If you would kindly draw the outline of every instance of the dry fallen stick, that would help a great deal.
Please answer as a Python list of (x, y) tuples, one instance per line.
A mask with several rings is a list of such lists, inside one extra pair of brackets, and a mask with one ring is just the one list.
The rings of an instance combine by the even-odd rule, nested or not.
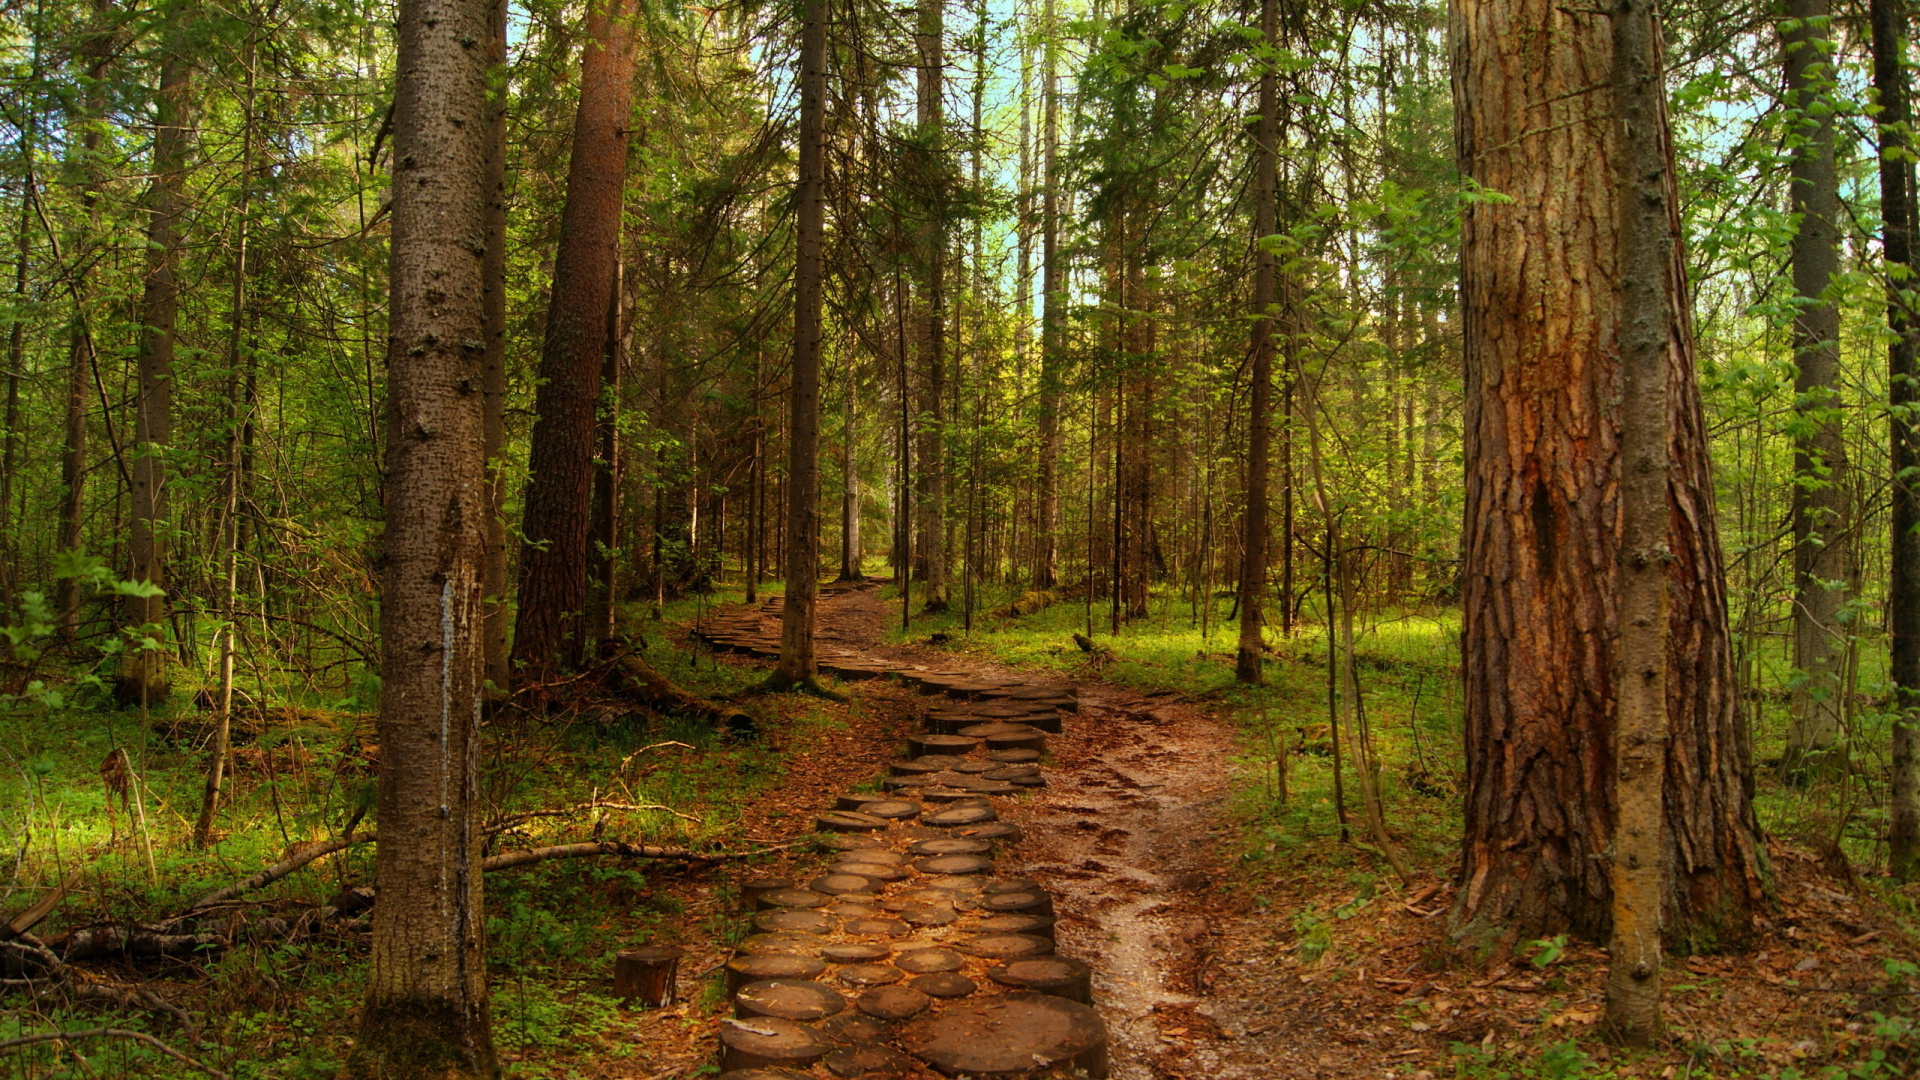
[(377, 836), (370, 834), (350, 836), (318, 843), (302, 849), (293, 855), (227, 887), (205, 894), (186, 908), (189, 915), (207, 907), (232, 900), (244, 894), (283, 878), (325, 856), (359, 844), (377, 842)]
[(522, 812), (508, 816), (486, 826), (484, 831), (490, 835), (499, 834), (535, 818), (565, 817), (595, 809), (608, 809), (632, 812), (662, 811), (695, 824), (702, 824), (701, 819), (661, 804), (636, 804), (595, 800), (569, 807)]
[(182, 1063), (221, 1080), (232, 1080), (229, 1075), (175, 1049), (159, 1039), (145, 1033), (119, 1028), (102, 1027), (80, 1030), (48, 1032), (0, 1040), (0, 1052), (48, 1043), (100, 1038), (118, 1038), (142, 1043)]

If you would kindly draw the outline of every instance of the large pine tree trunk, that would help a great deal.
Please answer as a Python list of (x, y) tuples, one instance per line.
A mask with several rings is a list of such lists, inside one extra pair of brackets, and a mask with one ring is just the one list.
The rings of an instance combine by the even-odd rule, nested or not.
[(944, 611), (948, 606), (946, 419), (948, 405), (945, 278), (948, 238), (945, 217), (945, 165), (941, 155), (944, 144), (944, 0), (918, 0), (915, 35), (918, 58), (916, 101), (923, 183), (929, 192), (919, 240), (922, 277), (917, 306), (917, 348), (924, 377), (919, 437), (918, 538), (916, 555), (924, 567), (925, 610)]
[(490, 512), (487, 520), (484, 583), (487, 600), (483, 629), (486, 678), (494, 694), (503, 694), (510, 688), (508, 577), (509, 550), (505, 514), (507, 492), (503, 457), (506, 447), (505, 405), (507, 389), (506, 354), (506, 208), (507, 90), (505, 75), (508, 44), (508, 0), (493, 0), (490, 19), (489, 58), (496, 72), (488, 102), (486, 257), (484, 271), (485, 309), (483, 416)]
[(1920, 872), (1920, 470), (1920, 421), (1913, 413), (1920, 405), (1920, 366), (1915, 363), (1920, 328), (1910, 314), (1916, 199), (1912, 148), (1910, 82), (1906, 64), (1907, 10), (1904, 0), (1870, 0), (1870, 15), (1875, 85), (1880, 106), (1880, 181), (1888, 296), (1887, 319), (1892, 338), (1889, 348), (1889, 430), (1893, 484), (1891, 512), (1889, 610), (1891, 646), (1890, 675), (1899, 712), (1892, 734), (1890, 865), (1896, 877), (1906, 881)]
[(768, 684), (776, 689), (815, 685), (818, 673), (814, 638), (815, 606), (818, 593), (819, 493), (819, 414), (824, 217), (824, 162), (827, 0), (805, 0), (800, 55), (800, 117), (797, 179), (794, 344), (789, 405), (789, 470), (786, 576), (780, 657)]
[[(154, 172), (147, 239), (148, 255), (136, 367), (138, 383), (131, 459), (132, 507), (129, 578), (163, 591), (125, 598), (122, 622), (135, 637), (163, 637), (153, 629), (166, 618), (166, 580), (167, 456), (172, 435), (173, 366), (179, 287), (176, 277), (190, 119), (191, 63), (183, 52), (171, 48), (162, 65), (157, 103), (153, 164)], [(170, 693), (165, 671), (166, 649), (128, 647), (115, 688), (117, 699), (128, 704), (158, 704)]]
[(380, 821), (371, 971), (356, 1044), (341, 1073), (348, 1080), (465, 1080), (499, 1075), (489, 1022), (482, 904), (480, 754), (486, 522), (492, 507), (485, 474), (484, 355), (488, 178), (487, 87), (489, 24), (494, 0), (403, 0), (398, 18), (399, 74), (395, 101), (384, 569), (381, 603)]
[[(1622, 277), (1616, 245), (1619, 224), (1612, 168), (1622, 151), (1610, 96), (1612, 44), (1607, 18), (1540, 0), (1453, 0), (1458, 156), (1467, 177), (1512, 201), (1475, 203), (1464, 218), (1462, 298), (1467, 390), (1463, 622), (1468, 782), (1462, 886), (1450, 923), (1458, 941), (1474, 949), (1500, 951), (1518, 941), (1566, 932), (1602, 939), (1611, 921), (1606, 858), (1613, 839), (1614, 811), (1610, 798), (1619, 576), (1619, 335)], [(1670, 622), (1665, 808), (1666, 926), (1682, 942), (1707, 947), (1744, 937), (1762, 897), (1763, 856), (1749, 798), (1750, 754), (1735, 698), (1724, 586), (1683, 271), (1675, 248), (1666, 285), (1674, 299), (1669, 330)], [(1662, 184), (1674, 209), (1670, 161)]]
[(1036, 518), (1036, 564), (1031, 578), (1034, 589), (1049, 590), (1057, 584), (1060, 535), (1059, 461), (1065, 452), (1060, 417), (1065, 364), (1065, 288), (1060, 248), (1059, 139), (1058, 58), (1056, 0), (1045, 0), (1041, 30), (1043, 135), (1041, 216), (1042, 280), (1041, 349), (1038, 404), (1039, 472)]
[(591, 508), (603, 364), (617, 275), (617, 249), (622, 218), (634, 68), (631, 0), (598, 0), (589, 7), (580, 94), (543, 349), (524, 516), (519, 597), (512, 656), (521, 683), (537, 687), (560, 670), (580, 667), (585, 655), (583, 618), (588, 590)]
[(1794, 552), (1793, 666), (1806, 676), (1792, 688), (1785, 770), (1791, 776), (1834, 750), (1841, 736), (1843, 676), (1847, 632), (1839, 619), (1846, 600), (1851, 557), (1847, 458), (1835, 385), (1840, 361), (1838, 306), (1824, 294), (1839, 268), (1837, 242), (1838, 184), (1834, 158), (1833, 83), (1828, 0), (1789, 0), (1782, 32), (1787, 106), (1791, 124), (1791, 203), (1798, 220), (1791, 253), (1793, 282), (1799, 302), (1794, 321), (1796, 425), (1792, 521)]
[[(1255, 266), (1247, 447), (1239, 593), (1239, 630), (1236, 654), (1236, 678), (1243, 683), (1262, 682), (1263, 606), (1268, 559), (1268, 513), (1273, 334), (1271, 311), (1276, 298), (1276, 259), (1264, 240), (1277, 230), (1278, 77), (1272, 62), (1263, 65), (1259, 87), (1259, 117), (1254, 137)], [(1261, 0), (1261, 38), (1268, 48), (1278, 48), (1278, 0)]]

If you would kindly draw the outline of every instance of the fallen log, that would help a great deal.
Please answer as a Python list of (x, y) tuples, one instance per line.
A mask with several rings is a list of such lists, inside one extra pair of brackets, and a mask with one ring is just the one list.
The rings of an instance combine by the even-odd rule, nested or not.
[(244, 894), (281, 879), (323, 857), (359, 844), (376, 842), (377, 838), (374, 834), (349, 835), (337, 839), (314, 843), (301, 848), (287, 858), (227, 887), (205, 894), (189, 905), (182, 917), (196, 913), (208, 907), (233, 900)]
[(1043, 610), (1055, 603), (1057, 598), (1053, 592), (1048, 590), (1031, 590), (1025, 592), (1010, 604), (993, 610), (989, 614), (994, 618), (1009, 619), (1031, 615)]
[(757, 730), (756, 721), (744, 711), (685, 692), (660, 674), (637, 655), (623, 647), (609, 659), (607, 685), (628, 699), (657, 710), (675, 712), (698, 717), (726, 730), (747, 733)]

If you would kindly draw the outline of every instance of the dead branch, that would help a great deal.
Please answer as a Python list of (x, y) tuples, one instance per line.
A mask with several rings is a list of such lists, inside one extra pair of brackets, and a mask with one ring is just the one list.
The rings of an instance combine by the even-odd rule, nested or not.
[(634, 804), (596, 800), (569, 807), (521, 812), (498, 820), (486, 826), (485, 831), (489, 836), (498, 835), (528, 821), (540, 818), (565, 817), (595, 809), (611, 809), (631, 812), (662, 811), (687, 821), (702, 824), (699, 818), (660, 804)]
[(594, 841), (512, 851), (486, 858), (483, 862), (483, 869), (489, 871), (513, 868), (554, 859), (610, 855), (631, 858), (667, 859), (694, 862), (715, 862), (767, 854), (784, 849), (787, 845), (734, 853), (722, 852), (696, 852), (680, 847), (664, 847), (615, 841)]
[(172, 1047), (156, 1037), (140, 1032), (120, 1028), (101, 1027), (97, 1028), (40, 1033), (0, 1040), (0, 1052), (49, 1043), (102, 1038), (116, 1038), (138, 1042), (219, 1080), (231, 1080), (230, 1075), (214, 1068)]
[(283, 878), (325, 856), (359, 844), (376, 842), (377, 836), (370, 834), (356, 836), (351, 834), (344, 837), (313, 844), (237, 883), (206, 894), (193, 902), (186, 910), (185, 915), (190, 915), (210, 906), (230, 901), (244, 894)]

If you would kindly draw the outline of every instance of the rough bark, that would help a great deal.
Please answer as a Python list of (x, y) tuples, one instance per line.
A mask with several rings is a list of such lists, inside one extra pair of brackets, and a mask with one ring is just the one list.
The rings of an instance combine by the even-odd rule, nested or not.
[(860, 503), (860, 478), (858, 474), (856, 408), (858, 376), (851, 364), (846, 379), (844, 404), (845, 412), (842, 434), (842, 463), (841, 565), (839, 581), (856, 581), (864, 579)]
[(584, 612), (588, 590), (591, 512), (597, 427), (608, 318), (616, 287), (617, 250), (622, 218), (634, 68), (632, 0), (598, 0), (589, 7), (578, 106), (541, 363), (524, 516), (519, 595), (512, 658), (521, 684), (536, 688), (560, 670), (579, 669), (585, 658)]
[(1041, 223), (1042, 245), (1041, 263), (1042, 283), (1041, 345), (1038, 411), (1039, 458), (1039, 490), (1037, 494), (1037, 557), (1031, 583), (1036, 590), (1050, 590), (1057, 584), (1060, 522), (1059, 461), (1064, 451), (1060, 414), (1065, 364), (1064, 283), (1060, 241), (1058, 57), (1056, 0), (1045, 0), (1041, 28), (1043, 125)]
[(1668, 445), (1669, 354), (1675, 320), (1668, 268), (1679, 265), (1670, 169), (1663, 133), (1664, 88), (1653, 0), (1622, 0), (1613, 14), (1613, 82), (1620, 133), (1616, 170), (1620, 274), (1619, 359), (1619, 633), (1616, 651), (1612, 789), (1615, 822), (1609, 865), (1612, 895), (1605, 1027), (1622, 1043), (1647, 1046), (1659, 1035), (1663, 868), (1661, 836), (1664, 801), (1662, 761), (1667, 727), (1669, 466)]
[(1790, 256), (1797, 305), (1794, 323), (1796, 417), (1791, 515), (1794, 547), (1793, 667), (1801, 674), (1791, 689), (1785, 770), (1789, 776), (1819, 765), (1841, 738), (1843, 678), (1847, 631), (1841, 620), (1846, 601), (1851, 558), (1848, 512), (1847, 461), (1835, 385), (1840, 360), (1838, 307), (1825, 293), (1838, 269), (1838, 184), (1834, 158), (1833, 83), (1828, 0), (1788, 0), (1782, 33), (1787, 108), (1790, 119), (1791, 209), (1798, 218)]
[(399, 11), (390, 277), (390, 327), (381, 673), (379, 815), (385, 842), (378, 847), (371, 971), (357, 1041), (341, 1073), (348, 1080), (460, 1080), (498, 1076), (488, 1011), (482, 908), (480, 756), (486, 520), (491, 507), (485, 472), (484, 359), (488, 177), (488, 49), (494, 0), (404, 0)]
[(178, 42), (163, 59), (157, 96), (153, 167), (147, 236), (148, 256), (142, 305), (142, 324), (135, 363), (138, 382), (130, 465), (132, 475), (129, 579), (163, 591), (125, 597), (121, 618), (130, 638), (115, 687), (116, 696), (122, 703), (143, 705), (162, 703), (170, 691), (165, 672), (166, 648), (139, 648), (140, 639), (165, 637), (157, 628), (166, 619), (167, 462), (172, 436), (173, 367), (179, 290), (176, 271), (191, 120), (190, 105), (192, 65)]
[(506, 251), (507, 207), (506, 196), (508, 0), (494, 0), (489, 23), (489, 60), (491, 66), (487, 120), (487, 191), (484, 280), (483, 428), (489, 501), (484, 569), (486, 604), (483, 625), (485, 671), (491, 694), (504, 694), (512, 684), (509, 657), (509, 546), (505, 515), (507, 491), (503, 457), (506, 447)]
[(805, 0), (800, 55), (800, 115), (796, 215), (794, 348), (790, 374), (786, 573), (780, 657), (768, 685), (775, 690), (818, 685), (814, 635), (818, 584), (819, 506), (819, 405), (825, 181), (824, 161), (827, 0)]
[(590, 571), (587, 635), (593, 641), (607, 641), (615, 635), (618, 610), (618, 550), (623, 542), (619, 498), (623, 472), (618, 425), (622, 394), (622, 374), (625, 365), (623, 323), (624, 263), (616, 252), (614, 283), (607, 312), (601, 375), (602, 397), (598, 411), (591, 514)]
[(1907, 15), (1905, 0), (1870, 0), (1870, 14), (1875, 88), (1879, 102), (1880, 180), (1888, 298), (1891, 467), (1894, 480), (1891, 503), (1889, 614), (1891, 645), (1890, 675), (1898, 711), (1892, 734), (1890, 866), (1895, 876), (1906, 881), (1920, 872), (1920, 416), (1920, 369), (1915, 362), (1920, 329), (1912, 314), (1913, 231), (1916, 221), (1914, 170), (1910, 157), (1912, 143), (1910, 82), (1905, 62)]
[(946, 441), (947, 385), (945, 276), (948, 240), (945, 218), (944, 105), (944, 0), (919, 0), (916, 16), (917, 90), (916, 98), (921, 175), (927, 194), (919, 244), (921, 278), (917, 307), (917, 349), (923, 374), (919, 445), (917, 554), (924, 569), (925, 611), (945, 611), (949, 603), (948, 577)]
[[(1265, 241), (1277, 230), (1278, 76), (1271, 61), (1262, 68), (1259, 90), (1259, 119), (1256, 127), (1254, 152), (1255, 174), (1255, 264), (1247, 448), (1238, 607), (1240, 618), (1235, 670), (1237, 681), (1250, 684), (1262, 682), (1263, 618), (1268, 545), (1268, 514), (1273, 335), (1272, 309), (1276, 298), (1276, 257)], [(1267, 49), (1278, 48), (1278, 0), (1261, 0), (1261, 37)]]
[[(1458, 152), (1466, 176), (1512, 201), (1474, 203), (1463, 217), (1462, 296), (1467, 392), (1463, 623), (1468, 781), (1462, 885), (1450, 922), (1456, 940), (1473, 950), (1501, 952), (1517, 941), (1568, 932), (1604, 939), (1611, 919), (1606, 855), (1613, 841), (1612, 744), (1618, 631), (1620, 291), (1614, 175), (1621, 153), (1611, 93), (1612, 36), (1605, 14), (1536, 0), (1454, 0), (1451, 10)], [(1707, 948), (1743, 939), (1763, 898), (1763, 855), (1749, 797), (1750, 749), (1737, 711), (1722, 570), (1684, 277), (1677, 246), (1661, 283), (1669, 293), (1670, 627), (1663, 858), (1669, 872), (1664, 899), (1669, 933), (1688, 947)], [(1669, 214), (1677, 210), (1663, 113), (1663, 189)]]

